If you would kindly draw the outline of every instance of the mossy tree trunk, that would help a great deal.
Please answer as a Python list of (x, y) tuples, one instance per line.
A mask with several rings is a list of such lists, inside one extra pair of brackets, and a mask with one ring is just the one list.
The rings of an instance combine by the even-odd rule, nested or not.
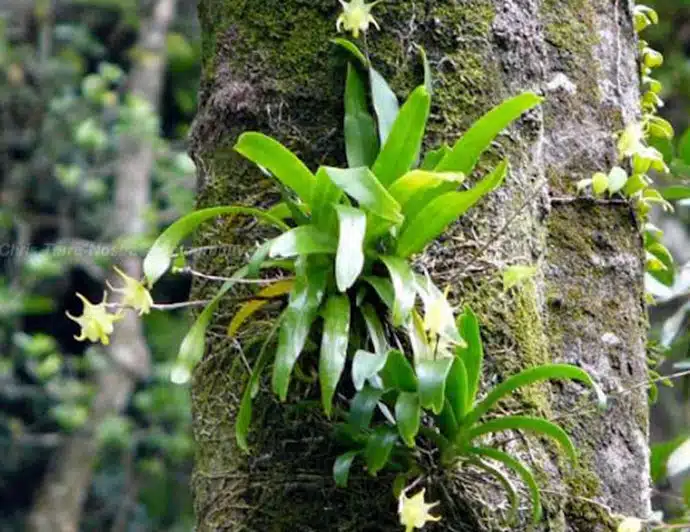
[[(470, 304), (481, 317), (487, 357), (483, 384), (494, 383), (525, 367), (550, 361), (574, 363), (590, 371), (610, 395), (646, 380), (643, 260), (638, 222), (628, 203), (575, 198), (575, 182), (616, 163), (614, 133), (638, 115), (638, 80), (630, 0), (405, 0), (382, 3), (376, 10), (383, 30), (368, 34), (372, 57), (402, 98), (422, 79), (416, 44), (425, 47), (437, 75), (428, 147), (455, 140), (474, 119), (504, 98), (528, 89), (546, 95), (545, 105), (527, 115), (500, 140), (486, 164), (508, 155), (513, 166), (505, 186), (419, 258), (441, 286), (449, 284), (456, 302)], [(344, 163), (341, 133), (344, 57), (327, 42), (334, 34), (339, 5), (333, 0), (200, 0), (204, 64), (199, 113), (191, 140), (199, 171), (200, 207), (238, 202), (267, 205), (278, 197), (275, 188), (231, 150), (240, 132), (254, 128), (280, 138), (312, 166)], [(336, 489), (330, 476), (335, 450), (326, 421), (295, 404), (279, 405), (267, 391), (258, 397), (252, 435), (253, 454), (241, 454), (234, 442), (234, 420), (247, 372), (244, 359), (223, 332), (228, 316), (220, 314), (209, 336), (210, 347), (194, 376), (193, 394), (197, 459), (193, 484), (199, 531), (374, 531), (399, 529), (389, 478), (372, 479), (359, 470), (353, 472), (348, 491)], [(614, 513), (647, 517), (649, 508), (647, 392), (641, 387), (614, 398), (607, 413), (598, 412), (584, 389), (572, 383), (538, 386), (504, 404), (506, 411), (539, 413), (561, 423), (574, 438), (582, 456), (578, 467), (571, 468), (552, 445), (522, 435), (494, 443), (522, 456), (537, 472), (544, 489), (545, 530), (615, 530)], [(500, 530), (507, 505), (504, 494), (485, 477), (469, 470), (428, 472), (430, 498), (440, 500), (443, 519), (433, 530)], [(197, 267), (226, 275), (254, 243), (236, 220), (221, 220), (204, 230), (199, 245), (231, 244), (232, 253), (203, 258)], [(510, 264), (537, 264), (535, 279), (505, 294), (500, 270)], [(524, 503), (520, 528), (526, 528), (530, 509)], [(199, 296), (213, 287), (197, 286)]]

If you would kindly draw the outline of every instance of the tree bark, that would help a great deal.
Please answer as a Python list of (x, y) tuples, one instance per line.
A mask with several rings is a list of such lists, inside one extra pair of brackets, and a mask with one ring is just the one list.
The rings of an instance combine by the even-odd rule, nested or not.
[[(32, 532), (77, 532), (81, 520), (82, 508), (87, 496), (99, 447), (95, 434), (104, 420), (123, 411), (138, 380), (147, 377), (150, 370), (150, 357), (140, 318), (130, 309), (117, 325), (107, 351), (112, 365), (98, 375), (96, 386), (97, 391), (86, 428), (69, 438), (52, 459), (49, 471), (42, 484), (28, 520), (28, 529)], [(146, 214), (150, 201), (151, 175), (155, 160), (154, 143), (135, 135), (121, 137), (118, 156), (113, 215), (115, 234), (122, 237), (139, 236), (146, 232)], [(140, 56), (131, 73), (129, 83), (131, 93), (147, 101), (157, 111), (163, 87), (166, 62), (165, 48), (168, 29), (174, 19), (176, 0), (158, 0), (150, 18), (143, 26), (139, 39)], [(134, 278), (141, 278), (141, 259), (133, 255), (120, 258), (119, 265), (126, 274)], [(113, 273), (109, 278), (113, 286), (121, 286), (122, 280)]]
[[(416, 44), (425, 48), (437, 76), (427, 147), (455, 141), (473, 120), (503, 99), (526, 89), (542, 93), (548, 99), (503, 136), (486, 160), (486, 168), (507, 155), (513, 167), (505, 185), (418, 258), (440, 285), (449, 284), (455, 301), (469, 304), (480, 315), (486, 352), (484, 389), (521, 369), (546, 362), (569, 362), (587, 369), (612, 397), (608, 412), (597, 411), (583, 388), (569, 382), (535, 387), (504, 404), (507, 411), (538, 413), (561, 423), (575, 441), (581, 455), (578, 467), (571, 468), (553, 446), (525, 436), (495, 441), (526, 460), (538, 474), (544, 493), (544, 530), (616, 530), (615, 514), (649, 516), (648, 412), (644, 387), (621, 393), (647, 379), (645, 352), (646, 312), (643, 295), (643, 256), (638, 221), (628, 202), (577, 198), (574, 183), (617, 163), (614, 134), (638, 116), (639, 90), (631, 3), (627, 0), (408, 0), (380, 4), (374, 11), (383, 29), (366, 34), (373, 59), (402, 98), (422, 79)], [(266, 205), (276, 199), (276, 192), (258, 172), (231, 151), (240, 132), (257, 128), (288, 144), (311, 166), (344, 163), (341, 130), (344, 57), (327, 42), (334, 36), (339, 3), (329, 0), (200, 0), (204, 65), (199, 112), (192, 136), (193, 153), (199, 169), (200, 207), (239, 203)], [(265, 386), (255, 405), (251, 455), (245, 456), (235, 445), (233, 426), (247, 371), (231, 341), (215, 333), (193, 381), (194, 429), (198, 447), (193, 485), (199, 531), (361, 531), (400, 530), (389, 477), (370, 478), (361, 469), (353, 470), (348, 490), (336, 489), (330, 475), (336, 452), (327, 421), (290, 404), (279, 405)], [(443, 519), (433, 530), (501, 530), (508, 505), (500, 488), (473, 470), (444, 471), (428, 470), (430, 499), (440, 499)], [(204, 230), (198, 244), (252, 245), (251, 233), (234, 221), (220, 220)], [(538, 275), (517, 289), (504, 293), (500, 270), (510, 264), (537, 264)], [(203, 258), (200, 268), (226, 274), (243, 256)], [(519, 529), (528, 529), (529, 506), (524, 502)], [(227, 313), (220, 312), (215, 324), (219, 332), (227, 322)], [(206, 285), (195, 288), (199, 298), (210, 292)]]

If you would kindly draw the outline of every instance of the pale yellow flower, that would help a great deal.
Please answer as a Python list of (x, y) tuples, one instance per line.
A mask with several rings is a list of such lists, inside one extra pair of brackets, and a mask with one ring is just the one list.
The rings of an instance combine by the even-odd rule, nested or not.
[(640, 519), (633, 517), (626, 517), (619, 525), (616, 532), (640, 532), (642, 529), (643, 523)]
[(353, 0), (349, 3), (339, 0), (343, 8), (343, 13), (338, 17), (336, 25), (339, 32), (343, 30), (351, 32), (354, 38), (358, 38), (360, 32), (366, 32), (372, 23), (379, 30), (380, 28), (378, 24), (371, 14), (371, 9), (379, 2), (377, 1), (366, 5), (363, 0)]
[(619, 157), (622, 159), (625, 157), (630, 157), (642, 151), (646, 148), (644, 141), (645, 137), (642, 124), (638, 123), (630, 123), (619, 137), (618, 146)]
[(153, 304), (153, 301), (150, 293), (143, 283), (127, 275), (115, 266), (114, 269), (119, 276), (123, 279), (125, 284), (123, 288), (115, 288), (108, 283), (108, 287), (113, 291), (122, 294), (122, 304), (138, 310), (140, 315), (148, 314)]
[(430, 510), (439, 504), (438, 501), (427, 505), (424, 499), (425, 489), (422, 490), (409, 499), (404, 491), (400, 494), (398, 507), (398, 511), (400, 518), (400, 522), (405, 528), (405, 532), (413, 532), (414, 528), (422, 529), (427, 522), (438, 522), (442, 517), (435, 517), (430, 514)]
[(82, 315), (78, 317), (73, 316), (67, 311), (66, 315), (81, 326), (80, 336), (75, 336), (75, 340), (82, 341), (87, 339), (92, 342), (100, 342), (104, 345), (109, 345), (109, 337), (113, 332), (115, 322), (121, 319), (121, 315), (109, 313), (107, 307), (107, 294), (104, 293), (103, 301), (97, 305), (90, 303), (82, 294), (76, 293), (77, 297), (82, 300), (84, 307)]

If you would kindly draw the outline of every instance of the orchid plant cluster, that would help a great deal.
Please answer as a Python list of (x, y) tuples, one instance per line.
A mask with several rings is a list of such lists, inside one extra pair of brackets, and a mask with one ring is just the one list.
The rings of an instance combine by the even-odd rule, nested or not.
[[(300, 400), (300, 391), (290, 384), (293, 373), (319, 375), (321, 406), (345, 452), (334, 458), (333, 476), (337, 486), (346, 487), (353, 464), (361, 462), (371, 476), (385, 470), (397, 473), (397, 490), (400, 524), (409, 532), (441, 518), (430, 513), (438, 504), (424, 501), (424, 490), (408, 495), (425, 477), (421, 448), (434, 450), (440, 466), (453, 469), (471, 463), (499, 481), (509, 495), (513, 520), (517, 517), (518, 493), (504, 470), (519, 477), (530, 494), (535, 522), (541, 517), (540, 491), (533, 473), (513, 455), (483, 443), (487, 434), (518, 430), (531, 432), (557, 443), (573, 462), (577, 455), (568, 434), (551, 422), (535, 416), (497, 414), (496, 405), (522, 387), (553, 379), (575, 380), (601, 393), (586, 371), (571, 365), (551, 364), (532, 367), (491, 388), (480, 400), (480, 384), (484, 354), (477, 317), (468, 307), (457, 317), (445, 291), (436, 286), (428, 273), (415, 271), (410, 261), (460, 217), (503, 182), (509, 170), (505, 160), (468, 188), (464, 182), (474, 174), (480, 157), (507, 126), (543, 100), (529, 91), (507, 100), (476, 121), (458, 142), (420, 154), (434, 90), (429, 66), (423, 53), (425, 79), (402, 104), (368, 57), (351, 40), (334, 39), (348, 54), (343, 127), (347, 168), (323, 166), (313, 171), (281, 143), (257, 131), (241, 134), (234, 149), (275, 180), (284, 200), (268, 210), (236, 205), (215, 207), (194, 211), (171, 225), (156, 241), (144, 260), (145, 284), (125, 276), (124, 303), (146, 313), (152, 304), (148, 290), (170, 269), (182, 241), (204, 222), (220, 216), (248, 217), (273, 228), (277, 234), (257, 247), (247, 263), (226, 280), (198, 317), (182, 343), (172, 379), (184, 383), (205, 351), (205, 332), (225, 295), (238, 285), (259, 286), (255, 298), (239, 306), (226, 331), (232, 337), (269, 301), (277, 302), (282, 309), (257, 353), (236, 420), (237, 447), (249, 453), (253, 400), (260, 391), (264, 372), (271, 366), (271, 390), (281, 401)], [(81, 339), (106, 341), (119, 314), (110, 314), (105, 299), (99, 306), (85, 301), (84, 316), (75, 319), (82, 327)], [(357, 36), (376, 23), (370, 11), (374, 5), (355, 0), (344, 4), (337, 26)], [(267, 271), (288, 273), (269, 280)]]

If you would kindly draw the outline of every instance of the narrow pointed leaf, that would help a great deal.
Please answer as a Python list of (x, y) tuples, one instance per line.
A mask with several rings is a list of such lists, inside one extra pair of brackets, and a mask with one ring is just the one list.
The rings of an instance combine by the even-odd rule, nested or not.
[(395, 406), (395, 417), (399, 434), (408, 447), (415, 447), (415, 438), (419, 430), (420, 425), (421, 409), (419, 397), (416, 393), (401, 392), (397, 398)]
[(485, 471), (498, 480), (506, 492), (511, 505), (511, 510), (506, 523), (510, 525), (516, 522), (518, 517), (519, 503), (518, 494), (512, 483), (502, 472), (479, 459), (473, 459), (468, 462)]
[(390, 194), (399, 202), (404, 215), (406, 212), (406, 205), (411, 201), (428, 191), (437, 188), (443, 184), (449, 184), (459, 185), (463, 182), (465, 178), (464, 174), (454, 173), (443, 173), (420, 170), (413, 170), (396, 179), (390, 186), (389, 189)]
[(333, 182), (337, 186), (358, 202), (359, 206), (384, 219), (394, 223), (401, 223), (403, 219), (399, 205), (378, 180), (368, 167), (341, 169), (330, 167), (323, 167)]
[(298, 267), (297, 275), (288, 306), (283, 313), (276, 353), (276, 358), (273, 369), (272, 386), (275, 392), (283, 402), (287, 397), (288, 388), (292, 371), (297, 360), (303, 349), (312, 324), (316, 317), (326, 289), (327, 271), (321, 262), (311, 261), (307, 258), (302, 258)]
[(144, 275), (149, 286), (153, 286), (168, 269), (172, 262), (172, 258), (182, 241), (187, 237), (204, 222), (216, 217), (226, 215), (243, 215), (255, 217), (284, 231), (290, 228), (279, 219), (266, 213), (262, 210), (253, 208), (236, 206), (226, 206), (197, 210), (181, 218), (171, 225), (158, 237), (145, 257), (143, 264)]
[(393, 325), (398, 326), (402, 325), (408, 317), (414, 305), (416, 294), (414, 273), (407, 261), (399, 257), (387, 256), (381, 256), (380, 258), (387, 268), (389, 272), (395, 295), (395, 299), (392, 316)]
[(417, 391), (418, 385), (414, 370), (412, 366), (403, 353), (397, 350), (391, 350), (388, 354), (386, 363), (381, 373), (384, 383), (387, 388), (392, 388), (403, 391), (412, 393)]
[(364, 453), (364, 457), (369, 473), (374, 476), (382, 469), (384, 468), (387, 463), (394, 446), (398, 439), (397, 433), (391, 429), (384, 427), (378, 427), (369, 438)]
[(459, 424), (452, 407), (447, 397), (446, 397), (443, 408), (438, 417), (437, 422), (442, 435), (450, 441), (454, 441), (459, 433)]
[(382, 370), (386, 363), (387, 359), (387, 355), (377, 354), (362, 350), (358, 350), (355, 354), (353, 361), (351, 370), (353, 383), (356, 390), (360, 392), (368, 380), (373, 378)]
[(566, 432), (556, 424), (544, 419), (528, 416), (511, 415), (497, 418), (475, 426), (468, 431), (468, 440), (472, 440), (485, 434), (498, 432), (508, 430), (523, 430), (546, 436), (552, 439), (560, 445), (567, 454), (573, 464), (577, 464), (577, 455), (575, 447)]
[(267, 170), (285, 186), (294, 191), (305, 203), (310, 204), (312, 197), (312, 192), (315, 182), (315, 177), (298, 157), (279, 142), (272, 138), (257, 132), (247, 132), (240, 136), (234, 148), (239, 153), (251, 161)]
[(340, 38), (332, 38), (331, 42), (343, 48), (343, 49), (351, 54), (353, 58), (357, 59), (361, 66), (365, 68), (369, 66), (369, 62), (366, 57), (361, 51), (353, 42), (348, 39)]
[(446, 171), (461, 172), (468, 175), (472, 172), (481, 154), (488, 149), (495, 138), (509, 125), (527, 111), (542, 102), (543, 98), (533, 93), (526, 92), (503, 102), (491, 110), (474, 123), (443, 159), (435, 169), (439, 171)]
[(379, 143), (376, 130), (376, 124), (368, 109), (365, 84), (359, 71), (352, 64), (348, 64), (345, 95), (345, 106), (344, 129), (346, 153), (349, 168), (365, 166), (371, 166), (377, 158)]
[(347, 487), (350, 470), (355, 458), (362, 452), (358, 450), (353, 450), (338, 456), (335, 461), (333, 468), (333, 477), (337, 486), (341, 488)]
[(690, 199), (690, 186), (686, 185), (677, 185), (673, 186), (668, 186), (662, 190), (662, 194), (663, 198), (669, 201), (673, 201)]
[(462, 358), (456, 356), (451, 367), (447, 380), (445, 394), (456, 419), (461, 423), (468, 409), (468, 377), (467, 370)]
[(316, 174), (316, 182), (311, 205), (312, 207), (312, 223), (325, 233), (334, 233), (337, 227), (337, 219), (335, 207), (341, 200), (343, 193), (332, 181), (323, 167), (320, 167)]
[(324, 320), (319, 367), (319, 378), (321, 386), (322, 401), (326, 415), (330, 417), (332, 409), (332, 399), (346, 363), (350, 323), (350, 302), (346, 296), (331, 296), (326, 303), (324, 311)]
[(344, 292), (354, 284), (363, 269), (365, 259), (363, 250), (364, 238), (366, 230), (366, 214), (359, 209), (342, 205), (338, 205), (336, 209), (339, 222), (339, 238), (336, 256), (336, 283), (339, 291)]
[(395, 296), (393, 286), (390, 280), (375, 276), (366, 276), (361, 279), (372, 286), (381, 300), (388, 308), (392, 310), (394, 306)]
[(464, 311), (458, 320), (458, 327), (460, 334), (466, 343), (466, 346), (457, 348), (456, 353), (458, 357), (462, 359), (463, 364), (466, 369), (466, 376), (467, 382), (465, 404), (467, 409), (472, 408), (474, 404), (479, 387), (481, 376), (484, 355), (478, 320), (476, 316), (469, 307), (465, 307)]
[(382, 184), (386, 187), (408, 171), (417, 159), (421, 145), (430, 109), (430, 94), (423, 85), (414, 90), (399, 112), (388, 137), (372, 168), (373, 172)]
[(486, 195), (492, 191), (502, 183), (507, 171), (507, 161), (503, 161), (496, 169), (471, 189), (460, 192), (449, 192), (435, 198), (412, 219), (407, 221), (398, 240), (397, 256), (406, 257), (422, 251), (426, 245), (442, 234), (449, 224), (455, 221)]
[(466, 417), (463, 424), (467, 427), (473, 426), (481, 417), (487, 413), (501, 400), (519, 388), (548, 380), (577, 380), (591, 387), (597, 393), (600, 405), (605, 404), (605, 397), (598, 386), (594, 382), (588, 373), (576, 366), (565, 364), (547, 364), (531, 368), (511, 377), (502, 383), (494, 387), (489, 393)]
[(384, 145), (390, 133), (399, 111), (399, 104), (397, 98), (381, 74), (373, 68), (370, 68), (370, 80), (373, 104), (377, 116), (380, 142)]
[(496, 449), (485, 447), (476, 447), (469, 450), (474, 454), (481, 457), (485, 457), (502, 463), (507, 467), (513, 470), (523, 481), (529, 489), (531, 495), (533, 508), (533, 522), (536, 523), (541, 519), (542, 512), (540, 490), (533, 475), (521, 462), (504, 452)]
[(334, 254), (337, 249), (337, 243), (334, 236), (323, 232), (315, 226), (311, 225), (306, 225), (297, 227), (286, 232), (272, 241), (270, 252), (270, 257), (294, 257), (302, 255), (319, 254)]
[(253, 315), (269, 303), (271, 298), (276, 298), (284, 295), (290, 292), (294, 284), (292, 280), (280, 280), (261, 289), (256, 295), (263, 299), (252, 300), (242, 305), (232, 319), (227, 329), (227, 336), (234, 336), (244, 323)]
[(419, 393), (421, 404), (423, 408), (431, 409), (434, 414), (440, 414), (444, 405), (446, 380), (452, 366), (454, 359), (449, 357), (433, 360), (421, 360), (416, 365), (416, 372), (419, 388)]
[(245, 452), (249, 452), (247, 438), (252, 416), (252, 401), (258, 392), (261, 375), (275, 353), (269, 348), (274, 338), (279, 326), (280, 322), (276, 321), (262, 346), (249, 379), (246, 385), (241, 402), (235, 425), (235, 435), (238, 446)]
[(383, 390), (376, 389), (366, 383), (363, 388), (357, 392), (351, 402), (348, 423), (354, 428), (361, 431), (368, 428), (372, 419), (374, 411), (383, 393)]
[(273, 242), (272, 240), (267, 240), (260, 245), (254, 252), (250, 258), (247, 267), (248, 269), (247, 278), (254, 278), (258, 276), (261, 266), (268, 258), (271, 246)]
[(433, 94), (433, 76), (428, 58), (424, 48), (418, 46), (422, 60), (424, 75), (424, 85), (430, 95)]
[(383, 326), (375, 309), (369, 304), (367, 304), (362, 307), (361, 312), (365, 322), (369, 336), (373, 344), (375, 353), (382, 355), (386, 354), (388, 351), (388, 344)]
[(432, 171), (438, 166), (440, 162), (451, 150), (451, 149), (446, 143), (436, 150), (432, 150), (426, 153), (420, 166), (420, 170)]

